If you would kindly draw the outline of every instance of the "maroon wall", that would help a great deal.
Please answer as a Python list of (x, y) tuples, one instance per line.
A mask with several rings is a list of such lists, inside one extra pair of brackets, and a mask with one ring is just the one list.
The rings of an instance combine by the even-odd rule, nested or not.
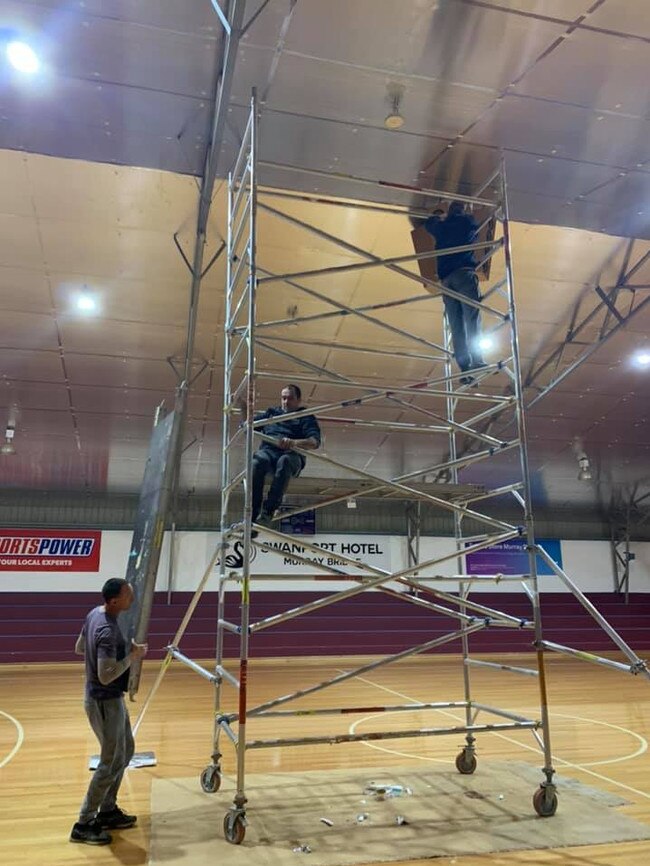
[[(270, 657), (302, 655), (388, 654), (431, 639), (454, 629), (452, 620), (376, 593), (366, 593), (261, 632), (251, 638), (251, 657)], [(77, 660), (72, 649), (87, 611), (99, 601), (97, 595), (86, 593), (1, 593), (0, 598), (0, 662), (44, 662)], [(571, 595), (548, 592), (541, 597), (545, 639), (582, 649), (597, 651), (615, 649), (611, 641)], [(627, 606), (622, 598), (611, 593), (595, 593), (589, 597), (635, 650), (650, 649), (650, 594), (632, 594)], [(165, 646), (172, 638), (191, 597), (190, 593), (174, 593), (172, 604), (167, 606), (165, 592), (155, 598), (149, 638), (150, 658), (161, 658)], [(216, 608), (216, 594), (205, 593), (180, 646), (192, 658), (214, 657)], [(513, 652), (531, 649), (532, 632), (493, 626), (470, 638), (472, 652)], [(253, 595), (252, 622), (319, 597), (319, 593), (258, 592)], [(529, 616), (530, 606), (523, 594), (476, 594), (475, 600), (516, 615)], [(239, 598), (233, 594), (228, 599), (226, 618), (235, 621)], [(236, 636), (226, 635), (226, 657), (238, 656)], [(445, 645), (438, 652), (460, 652), (459, 641)]]

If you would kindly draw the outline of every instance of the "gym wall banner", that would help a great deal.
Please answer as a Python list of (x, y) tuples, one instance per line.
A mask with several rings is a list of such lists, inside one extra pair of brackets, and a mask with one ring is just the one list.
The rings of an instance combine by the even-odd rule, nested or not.
[(42, 572), (46, 571), (67, 572), (99, 572), (102, 531), (97, 530), (21, 529), (0, 529), (0, 571), (19, 571)]
[[(307, 543), (318, 548), (318, 552), (305, 548), (299, 539), (289, 541), (274, 539), (268, 542), (270, 550), (254, 547), (251, 562), (251, 575), (276, 574), (280, 577), (289, 574), (316, 574), (331, 575), (331, 572), (319, 569), (310, 569), (310, 563), (334, 567), (347, 574), (362, 574), (367, 572), (337, 558), (337, 554), (345, 555), (346, 559), (356, 560), (390, 572), (391, 568), (391, 553), (390, 536), (365, 535), (340, 536), (330, 534), (311, 536)], [(234, 570), (242, 569), (243, 563), (243, 544), (238, 539), (229, 549), (225, 560), (227, 568)], [(296, 555), (310, 561), (304, 564)]]
[[(509, 575), (528, 574), (530, 569), (526, 538), (516, 538), (466, 555), (466, 574), (489, 575), (499, 574)], [(556, 563), (561, 569), (562, 565), (562, 553), (560, 539), (536, 539), (537, 542)], [(538, 576), (553, 576), (553, 571), (539, 555), (536, 558)]]

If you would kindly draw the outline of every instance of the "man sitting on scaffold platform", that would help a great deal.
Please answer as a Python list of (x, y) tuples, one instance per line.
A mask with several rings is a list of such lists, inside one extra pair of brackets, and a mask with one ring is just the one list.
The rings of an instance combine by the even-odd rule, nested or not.
[[(301, 390), (297, 384), (286, 384), (281, 391), (281, 404), (255, 414), (255, 421), (278, 418), (260, 428), (261, 433), (278, 441), (274, 444), (265, 440), (253, 456), (252, 511), (252, 521), (268, 527), (281, 503), (291, 478), (300, 475), (307, 459), (292, 449), (313, 450), (321, 445), (321, 432), (316, 416), (308, 415), (286, 419), (282, 416), (304, 411), (305, 407), (301, 406)], [(263, 505), (264, 483), (267, 475), (272, 475), (272, 481)], [(246, 404), (242, 400), (239, 407), (246, 416)]]

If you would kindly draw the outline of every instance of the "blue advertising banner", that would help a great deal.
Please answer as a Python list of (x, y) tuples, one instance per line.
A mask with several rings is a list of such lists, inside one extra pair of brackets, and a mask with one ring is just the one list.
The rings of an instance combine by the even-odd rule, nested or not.
[[(498, 574), (511, 575), (528, 574), (530, 570), (525, 538), (516, 538), (473, 553), (466, 554), (466, 573), (474, 575), (491, 575)], [(537, 544), (562, 568), (561, 542), (557, 539), (537, 539)], [(537, 559), (537, 571), (539, 575), (548, 576), (554, 573), (538, 554)]]

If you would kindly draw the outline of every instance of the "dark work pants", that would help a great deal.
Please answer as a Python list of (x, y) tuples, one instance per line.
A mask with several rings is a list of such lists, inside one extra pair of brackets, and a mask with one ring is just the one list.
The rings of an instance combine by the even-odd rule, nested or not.
[[(478, 344), (480, 324), (479, 317), (479, 309), (444, 295), (444, 301), (445, 309), (451, 334), (455, 359), (461, 371), (483, 366), (484, 362)], [(478, 276), (471, 268), (461, 268), (453, 272), (442, 281), (444, 286), (475, 301), (480, 301)]]
[(84, 801), (81, 808), (79, 819), (80, 823), (87, 823), (95, 818), (98, 812), (109, 812), (116, 807), (116, 798), (124, 773), (134, 753), (134, 744), (128, 712), (123, 697), (118, 697), (104, 700), (85, 699), (85, 709), (91, 726), (99, 742), (101, 751), (99, 764), (93, 775)]
[(290, 451), (278, 454), (266, 449), (259, 449), (253, 456), (253, 487), (252, 520), (256, 521), (259, 516), (262, 504), (265, 477), (272, 474), (273, 479), (264, 504), (264, 510), (271, 514), (278, 508), (287, 489), (290, 479), (299, 475), (303, 465), (300, 455)]

